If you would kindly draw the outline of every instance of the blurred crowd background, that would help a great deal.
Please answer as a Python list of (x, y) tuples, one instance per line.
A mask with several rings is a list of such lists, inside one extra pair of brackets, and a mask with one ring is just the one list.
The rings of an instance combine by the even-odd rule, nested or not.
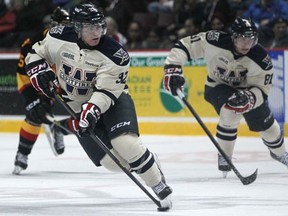
[(107, 34), (115, 39), (129, 50), (141, 50), (145, 49), (154, 50), (165, 50), (170, 49), (177, 40), (182, 37), (195, 34), (199, 32), (214, 29), (225, 31), (229, 31), (229, 27), (236, 17), (239, 16), (250, 18), (255, 22), (259, 30), (259, 41), (266, 49), (288, 47), (287, 25), (288, 15), (288, 0), (92, 0), (88, 1), (78, 0), (0, 0), (0, 51), (18, 51), (21, 45), (26, 38), (32, 36), (49, 25), (51, 15), (54, 9), (58, 6), (70, 10), (75, 4), (91, 2), (105, 13), (107, 25)]

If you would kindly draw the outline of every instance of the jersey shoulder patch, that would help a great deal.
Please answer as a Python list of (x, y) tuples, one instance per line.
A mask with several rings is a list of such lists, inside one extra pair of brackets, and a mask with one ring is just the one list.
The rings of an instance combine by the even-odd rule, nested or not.
[(49, 35), (50, 33), (51, 37), (66, 41), (71, 42), (76, 42), (77, 40), (76, 34), (74, 29), (73, 27), (61, 26), (55, 26), (49, 30)]
[(231, 49), (232, 42), (231, 35), (230, 35), (227, 33), (221, 31), (211, 30), (206, 33), (206, 41), (210, 44), (220, 48), (227, 49)]
[(273, 67), (271, 59), (268, 53), (267, 52), (261, 45), (257, 44), (251, 49), (247, 56), (257, 64), (264, 70), (269, 70)]
[(130, 57), (126, 49), (113, 39), (108, 36), (104, 35), (101, 39), (99, 46), (97, 46), (96, 50), (97, 50), (106, 56), (112, 61), (116, 64), (120, 66), (124, 66), (130, 63)]

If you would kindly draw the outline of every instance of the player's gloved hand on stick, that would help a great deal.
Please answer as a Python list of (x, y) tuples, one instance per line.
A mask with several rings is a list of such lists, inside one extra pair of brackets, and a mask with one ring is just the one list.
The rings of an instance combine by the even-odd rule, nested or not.
[(55, 88), (55, 86), (58, 86), (58, 81), (56, 76), (54, 72), (47, 62), (42, 60), (36, 63), (34, 63), (27, 66), (26, 65), (26, 70), (27, 74), (30, 78), (30, 80), (34, 88), (38, 91), (40, 91), (48, 97), (54, 97), (53, 88)]
[(73, 119), (71, 116), (67, 121), (68, 128), (69, 128), (71, 132), (78, 134), (79, 134), (79, 119)]
[(29, 117), (36, 123), (41, 124), (41, 123), (50, 124), (52, 123), (46, 117), (47, 114), (52, 116), (51, 108), (53, 102), (49, 99), (44, 96), (36, 98), (32, 101), (30, 101), (26, 103), (26, 107), (25, 108), (28, 113)]
[(242, 114), (250, 111), (254, 107), (256, 98), (254, 94), (250, 91), (246, 90), (244, 91), (239, 91), (235, 93), (230, 97), (225, 105), (224, 104), (225, 108), (232, 110), (237, 114)]
[(164, 76), (163, 85), (166, 90), (172, 93), (173, 96), (177, 96), (177, 89), (183, 89), (184, 83), (185, 83), (185, 79), (183, 75), (182, 67), (179, 65), (174, 65), (170, 64), (172, 65), (165, 65), (164, 68)]
[(101, 114), (101, 112), (99, 108), (95, 105), (91, 103), (86, 103), (82, 105), (82, 111), (80, 116), (79, 125), (79, 136), (89, 136), (89, 129), (94, 129), (95, 125), (99, 119)]

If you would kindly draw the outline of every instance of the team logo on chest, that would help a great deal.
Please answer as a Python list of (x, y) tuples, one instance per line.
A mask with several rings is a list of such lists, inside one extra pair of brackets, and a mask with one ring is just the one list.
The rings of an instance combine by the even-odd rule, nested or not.
[(60, 71), (60, 77), (66, 84), (66, 92), (75, 95), (80, 95), (84, 96), (88, 94), (90, 89), (91, 92), (93, 89), (96, 76), (96, 72), (94, 71), (83, 70), (78, 68), (75, 69), (75, 68), (67, 64), (63, 63), (61, 68)]
[(247, 77), (248, 70), (242, 66), (240, 64), (233, 69), (228, 69), (224, 67), (216, 66), (216, 67), (213, 72), (215, 76), (219, 77), (222, 80), (227, 83), (231, 86), (237, 86), (246, 81)]

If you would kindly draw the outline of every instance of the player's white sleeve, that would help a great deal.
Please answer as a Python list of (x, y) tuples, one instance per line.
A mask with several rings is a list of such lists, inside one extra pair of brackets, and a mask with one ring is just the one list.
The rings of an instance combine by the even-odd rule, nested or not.
[(204, 32), (199, 33), (199, 34), (186, 37), (182, 38), (179, 42), (176, 43), (174, 48), (172, 48), (170, 52), (165, 61), (165, 64), (171, 64), (180, 65), (182, 66), (188, 61), (195, 59), (203, 58), (204, 56), (206, 45), (207, 44), (206, 37), (206, 33)]
[(247, 77), (248, 86), (254, 86), (251, 88), (249, 88), (249, 92), (250, 91), (255, 95), (256, 99), (254, 107), (254, 109), (260, 106), (264, 101), (264, 97), (265, 95), (268, 96), (272, 86), (273, 69), (272, 68), (268, 70), (264, 70), (256, 64), (253, 62), (251, 62), (251, 66), (249, 70), (253, 71), (255, 75), (249, 76)]
[[(271, 89), (272, 85), (272, 84), (271, 80), (273, 76), (273, 73), (272, 69), (268, 71), (264, 71), (260, 68), (258, 66), (258, 69), (259, 71), (257, 76), (251, 77), (248, 78), (248, 83), (249, 81), (250, 86), (254, 86), (260, 89), (267, 95), (268, 95)], [(251, 70), (253, 70), (252, 68)]]
[[(50, 53), (51, 46), (55, 48), (56, 44), (55, 46), (49, 44), (50, 42), (53, 42), (53, 40), (49, 34), (49, 32), (48, 32), (45, 38), (41, 41), (35, 43), (32, 47), (33, 52), (28, 53), (27, 58), (26, 56), (25, 61), (26, 65), (33, 62), (37, 61), (41, 59), (45, 59), (51, 66), (53, 61)], [(49, 45), (48, 47), (48, 43)], [(50, 50), (49, 48), (50, 46)]]
[[(105, 64), (105, 67), (100, 67), (98, 71), (97, 70), (96, 82), (95, 86), (97, 90), (100, 90), (93, 93), (89, 101), (91, 103), (95, 104), (100, 108), (101, 112), (102, 113), (106, 112), (112, 104), (113, 106), (114, 104), (114, 100), (120, 97), (124, 90), (128, 76), (128, 74), (129, 64), (122, 66), (116, 64), (112, 61), (107, 59), (103, 64)], [(102, 90), (106, 92), (104, 93), (101, 91)]]

